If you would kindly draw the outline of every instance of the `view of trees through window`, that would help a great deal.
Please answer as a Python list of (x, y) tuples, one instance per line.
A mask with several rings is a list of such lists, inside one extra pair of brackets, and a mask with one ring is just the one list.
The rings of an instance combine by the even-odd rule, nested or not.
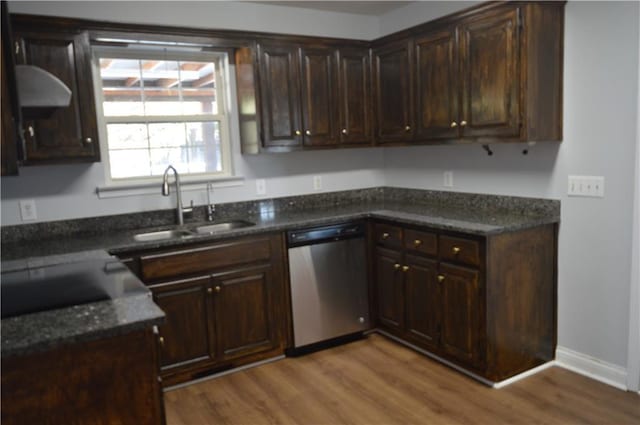
[(225, 122), (222, 98), (217, 92), (220, 79), (220, 60), (179, 60), (163, 58), (130, 58), (125, 55), (104, 55), (100, 55), (99, 66), (102, 86), (103, 110), (108, 140), (108, 159), (111, 179), (137, 178), (161, 175), (170, 163), (182, 174), (219, 173), (224, 169), (222, 133)]

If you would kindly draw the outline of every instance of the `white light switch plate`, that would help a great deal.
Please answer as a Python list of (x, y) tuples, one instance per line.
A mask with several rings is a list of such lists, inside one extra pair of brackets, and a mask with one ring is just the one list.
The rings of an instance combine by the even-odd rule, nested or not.
[(33, 221), (37, 219), (37, 213), (36, 209), (35, 200), (32, 199), (28, 200), (19, 200), (20, 213), (22, 221)]
[(256, 182), (256, 191), (257, 195), (265, 195), (266, 193), (266, 183), (265, 179), (257, 179)]
[(313, 188), (315, 191), (319, 191), (322, 190), (322, 177), (318, 175), (313, 177)]
[(446, 187), (453, 187), (453, 171), (444, 171), (443, 174), (443, 186)]
[(580, 176), (570, 175), (568, 178), (568, 195), (575, 197), (589, 197), (604, 198), (604, 186), (605, 184), (603, 176)]

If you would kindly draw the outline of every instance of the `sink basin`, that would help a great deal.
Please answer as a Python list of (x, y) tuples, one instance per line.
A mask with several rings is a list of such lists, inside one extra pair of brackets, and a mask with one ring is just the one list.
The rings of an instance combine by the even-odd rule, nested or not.
[(134, 240), (141, 242), (157, 241), (164, 240), (180, 238), (188, 237), (194, 234), (190, 232), (185, 230), (177, 230), (168, 230), (151, 232), (138, 234), (134, 235)]
[(253, 226), (256, 224), (247, 221), (239, 220), (224, 222), (196, 227), (194, 231), (199, 234), (208, 234), (223, 231), (233, 230), (234, 229), (248, 227)]

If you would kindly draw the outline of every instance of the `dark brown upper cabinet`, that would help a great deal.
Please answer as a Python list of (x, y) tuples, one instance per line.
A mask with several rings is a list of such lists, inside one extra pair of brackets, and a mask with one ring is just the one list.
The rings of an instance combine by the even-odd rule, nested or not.
[(337, 89), (335, 74), (335, 56), (331, 48), (310, 47), (278, 43), (274, 44), (259, 43), (259, 80), (261, 96), (262, 144), (268, 150), (288, 150), (296, 148), (334, 145), (338, 143), (338, 124)]
[[(562, 66), (564, 2), (525, 2), (515, 3), (487, 4), (398, 33), (375, 42), (374, 57), (378, 142), (403, 144), (408, 143), (435, 143), (523, 141), (558, 141), (562, 139)], [(399, 130), (403, 113), (411, 118), (411, 107), (415, 107), (415, 130), (403, 135)], [(411, 43), (413, 55), (406, 53), (403, 46)], [(414, 93), (414, 99), (409, 99), (404, 84), (409, 84), (409, 92)], [(408, 62), (412, 72), (403, 71)]]
[(412, 76), (412, 52), (411, 41), (403, 40), (373, 49), (374, 106), (376, 119), (376, 143), (382, 143), (404, 141), (409, 141), (413, 139), (413, 104), (412, 89), (413, 85)]
[(460, 35), (462, 106), (458, 124), (462, 137), (520, 137), (520, 100), (519, 31), (518, 27), (520, 8), (512, 8), (496, 14), (492, 13), (471, 19), (460, 26)]
[(6, 1), (2, 1), (0, 5), (2, 15), (1, 27), (0, 57), (1, 99), (1, 152), (0, 159), (2, 176), (14, 175), (18, 175), (18, 161), (19, 157), (18, 150), (21, 140), (19, 136), (20, 111), (18, 106), (14, 68), (13, 42), (10, 27), (10, 21)]
[(338, 73), (338, 86), (340, 121), (340, 143), (345, 145), (372, 144), (373, 126), (371, 106), (372, 102), (371, 92), (370, 59), (369, 49), (363, 48), (340, 48), (337, 53)]
[(416, 98), (416, 129), (415, 134), (417, 139), (428, 139), (432, 140), (457, 138), (458, 134), (457, 125), (452, 124), (458, 120), (459, 108), (459, 82), (457, 76), (457, 65), (458, 55), (456, 47), (456, 30), (444, 29), (416, 38), (414, 45), (415, 56), (416, 86), (415, 94)]
[(335, 79), (335, 58), (331, 49), (301, 47), (300, 52), (301, 61), (302, 103), (302, 118), (303, 138), (305, 146), (319, 146), (336, 144), (338, 140), (338, 114), (336, 94), (337, 90)]
[(300, 112), (298, 50), (295, 46), (260, 44), (259, 49), (259, 79), (261, 95), (262, 141), (264, 148), (282, 148), (302, 146), (302, 128)]
[(95, 101), (92, 81), (90, 45), (88, 31), (74, 31), (30, 25), (28, 19), (23, 18), (13, 22), (14, 40), (17, 44), (16, 53), (16, 64), (35, 65), (49, 72), (61, 80), (72, 92), (70, 106), (58, 109), (48, 118), (28, 119), (24, 116), (23, 129), (26, 149), (24, 165), (49, 163), (90, 162), (99, 161), (100, 157), (98, 138)]

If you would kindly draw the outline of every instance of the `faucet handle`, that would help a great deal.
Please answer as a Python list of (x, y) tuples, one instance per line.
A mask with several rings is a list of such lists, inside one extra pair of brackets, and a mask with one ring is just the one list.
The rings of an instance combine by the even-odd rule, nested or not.
[(182, 207), (183, 213), (192, 213), (194, 208), (194, 203), (192, 199), (190, 202), (190, 206), (188, 207)]

